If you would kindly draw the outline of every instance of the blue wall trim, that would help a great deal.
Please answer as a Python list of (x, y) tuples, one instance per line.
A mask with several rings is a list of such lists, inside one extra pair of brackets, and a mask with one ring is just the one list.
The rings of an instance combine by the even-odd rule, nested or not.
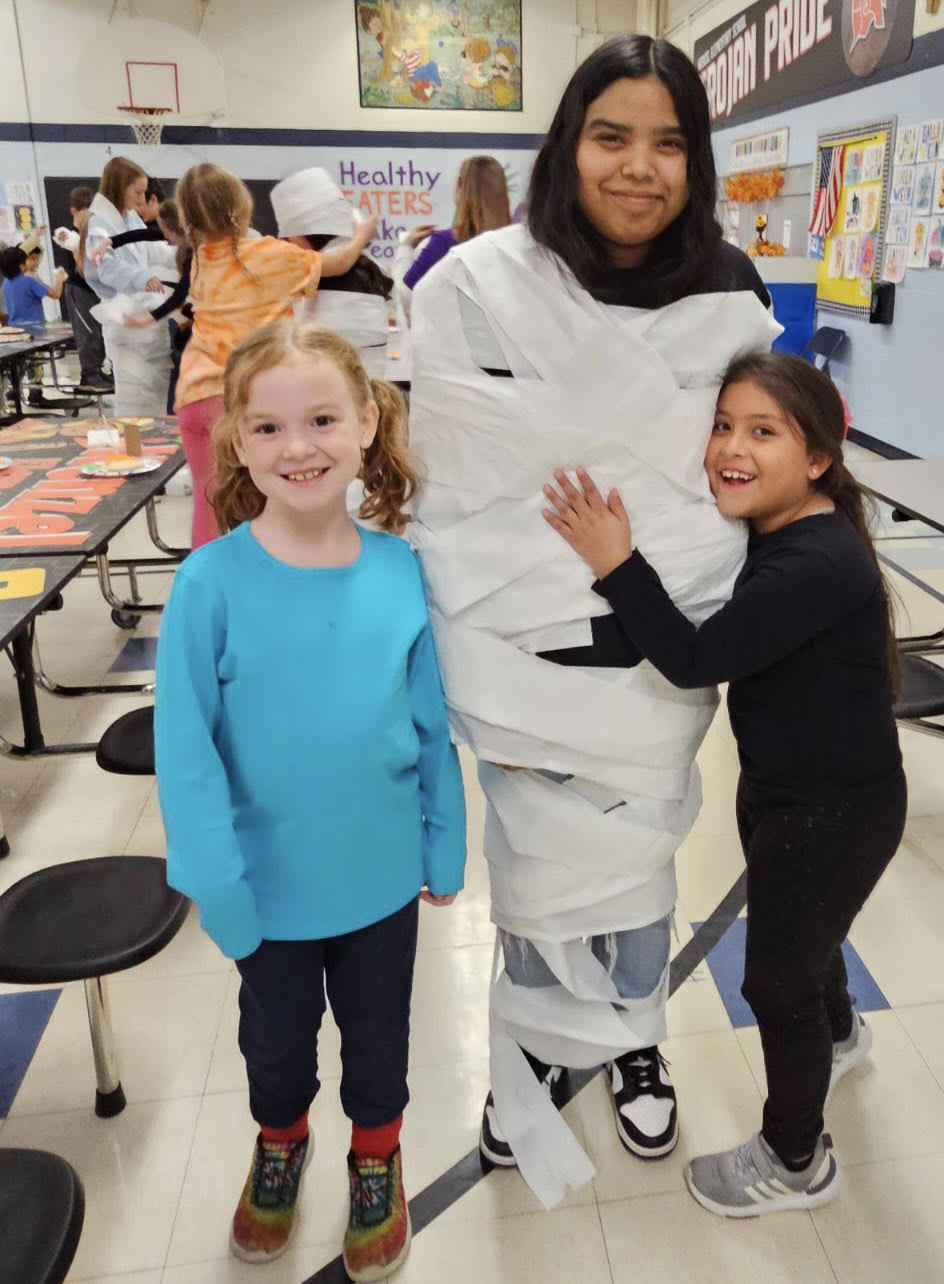
[[(324, 130), (197, 126), (168, 126), (163, 131), (162, 142), (166, 144), (226, 146), (370, 148), (453, 148), (465, 150), (537, 150), (544, 136), (539, 134), (522, 134), (458, 132), (354, 130)], [(0, 141), (18, 141), (48, 143), (128, 144), (130, 126), (78, 124), (0, 122)]]

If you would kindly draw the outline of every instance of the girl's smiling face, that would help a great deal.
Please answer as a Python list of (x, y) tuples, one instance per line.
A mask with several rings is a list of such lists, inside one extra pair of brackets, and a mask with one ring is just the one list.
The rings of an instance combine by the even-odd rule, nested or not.
[(345, 511), (346, 489), (360, 471), (363, 450), (374, 440), (379, 410), (373, 401), (358, 409), (344, 373), (329, 359), (318, 358), (286, 362), (261, 372), (253, 378), (235, 447), (240, 462), (246, 466), (257, 489), (266, 497), (266, 509), (294, 519), (307, 516), (330, 517)]
[(712, 433), (706, 452), (705, 465), (711, 489), (722, 512), (729, 517), (747, 519), (759, 533), (770, 532), (813, 512), (830, 510), (834, 505), (813, 486), (830, 465), (827, 455), (811, 452), (798, 426), (762, 387), (748, 380), (727, 385), (719, 398)]

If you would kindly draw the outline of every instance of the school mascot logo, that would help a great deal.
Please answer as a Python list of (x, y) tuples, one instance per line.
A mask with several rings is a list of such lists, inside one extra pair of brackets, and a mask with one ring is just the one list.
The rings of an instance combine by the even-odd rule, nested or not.
[(841, 27), (844, 56), (848, 66), (855, 75), (861, 77), (871, 74), (882, 59), (890, 41), (899, 7), (899, 0), (843, 0)]

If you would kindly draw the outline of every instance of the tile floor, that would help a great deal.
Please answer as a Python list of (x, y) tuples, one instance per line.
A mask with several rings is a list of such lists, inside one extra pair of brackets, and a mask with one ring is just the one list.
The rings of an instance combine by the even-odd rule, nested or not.
[[(905, 732), (902, 738), (912, 794), (909, 823), (901, 852), (852, 932), (852, 944), (890, 1007), (874, 1013), (875, 1049), (871, 1062), (844, 1081), (827, 1115), (846, 1182), (840, 1200), (823, 1210), (732, 1224), (703, 1212), (685, 1192), (681, 1173), (690, 1155), (738, 1142), (758, 1125), (763, 1079), (756, 1027), (733, 1027), (709, 967), (701, 964), (670, 1002), (667, 1053), (680, 1096), (682, 1141), (670, 1159), (646, 1165), (618, 1145), (602, 1080), (592, 1079), (566, 1110), (596, 1164), (596, 1179), (550, 1214), (541, 1210), (513, 1171), (469, 1182), (487, 1076), (487, 989), (493, 941), (481, 841), (484, 808), (467, 761), (470, 851), (467, 890), (451, 910), (423, 909), (414, 1006), (410, 1104), (403, 1135), (406, 1180), (415, 1195), (450, 1170), (471, 1187), (417, 1235), (402, 1284), (526, 1281), (614, 1284), (671, 1282), (839, 1281), (843, 1284), (944, 1281), (944, 821), (944, 743)], [(84, 1177), (87, 1220), (69, 1280), (100, 1284), (285, 1284), (342, 1278), (334, 1266), (344, 1222), (347, 1126), (338, 1105), (338, 1038), (330, 1022), (321, 1040), (324, 1087), (311, 1113), (318, 1152), (304, 1188), (301, 1230), (289, 1254), (267, 1268), (240, 1265), (227, 1254), (228, 1221), (243, 1179), (254, 1133), (235, 1035), (236, 974), (190, 919), (168, 950), (112, 982), (114, 1021), (128, 1106), (119, 1118), (99, 1121), (92, 1112), (93, 1072), (81, 989), (68, 985), (58, 999), (0, 1129), (0, 1145), (49, 1147), (68, 1158)], [(162, 853), (163, 839), (153, 780), (103, 775), (90, 757), (0, 763), (0, 805), (13, 852), (0, 866), (0, 888), (48, 863), (118, 852)], [(741, 869), (732, 809), (736, 764), (729, 727), (720, 713), (702, 750), (706, 805), (679, 858), (679, 947), (716, 905)], [(62, 681), (109, 671), (130, 636), (112, 625), (93, 578), (69, 585), (63, 610), (39, 621), (45, 666)], [(886, 525), (881, 552), (928, 588), (894, 574), (905, 631), (930, 631), (944, 615), (944, 541), (919, 527)], [(102, 696), (66, 701), (39, 694), (48, 739), (90, 740), (142, 697)], [(8, 1048), (36, 1039), (2, 999), (15, 988), (0, 986), (0, 1070)], [(160, 505), (161, 524), (175, 542), (186, 533), (188, 500), (167, 498)], [(15, 687), (9, 675), (0, 682), (0, 730), (17, 729)], [(143, 524), (134, 524), (115, 546), (116, 553), (147, 550)], [(159, 619), (146, 616), (134, 636), (155, 636)], [(166, 575), (143, 581), (156, 594), (167, 593)], [(140, 676), (119, 664), (112, 678)]]

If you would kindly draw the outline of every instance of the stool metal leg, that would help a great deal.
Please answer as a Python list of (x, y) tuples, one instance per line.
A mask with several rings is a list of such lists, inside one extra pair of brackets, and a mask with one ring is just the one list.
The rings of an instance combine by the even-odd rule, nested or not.
[(119, 1077), (106, 983), (103, 977), (85, 979), (85, 990), (93, 1055), (97, 1080), (95, 1113), (101, 1117), (113, 1117), (124, 1109), (126, 1101)]

